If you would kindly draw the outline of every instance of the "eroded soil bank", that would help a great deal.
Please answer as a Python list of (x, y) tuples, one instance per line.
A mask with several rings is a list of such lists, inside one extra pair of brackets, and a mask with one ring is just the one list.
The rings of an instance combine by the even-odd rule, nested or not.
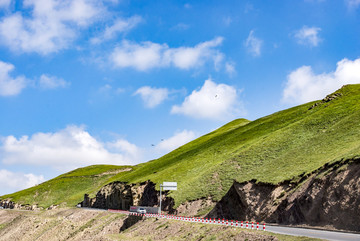
[(298, 183), (285, 182), (278, 185), (259, 183), (254, 180), (242, 183), (235, 182), (228, 192), (207, 216), (213, 218), (221, 218), (241, 220), (252, 220), (270, 222), (282, 224), (305, 225), (322, 227), (328, 229), (336, 229), (356, 231), (360, 232), (360, 158), (350, 160), (340, 161), (331, 165), (325, 166), (307, 176), (302, 177)]
[(6, 210), (0, 210), (0, 240), (42, 240), (46, 241), (53, 240), (106, 240), (107, 235), (119, 233), (125, 219), (127, 215), (110, 213), (105, 211), (98, 211), (79, 209), (54, 209), (56, 210), (38, 211)]
[[(99, 191), (95, 197), (91, 198), (85, 193), (84, 201), (80, 204), (84, 207), (88, 207), (106, 209), (114, 209), (129, 210), (131, 206), (148, 206), (153, 207), (159, 205), (160, 194), (155, 188), (155, 182), (148, 181), (138, 184), (129, 184), (121, 182), (114, 182), (104, 186)], [(162, 210), (173, 214), (175, 210), (173, 209), (174, 203), (173, 198), (167, 196), (168, 191), (164, 191), (162, 197)]]

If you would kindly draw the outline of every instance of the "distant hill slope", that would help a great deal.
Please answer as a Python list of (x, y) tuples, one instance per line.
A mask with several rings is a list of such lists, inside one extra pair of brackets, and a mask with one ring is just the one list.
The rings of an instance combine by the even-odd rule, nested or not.
[(45, 182), (30, 188), (11, 194), (0, 197), (0, 199), (10, 199), (14, 202), (25, 205), (37, 204), (41, 207), (47, 208), (52, 205), (57, 205), (62, 204), (66, 206), (74, 206), (82, 200), (85, 193), (94, 194), (104, 185), (108, 182), (109, 179), (120, 172), (128, 171), (132, 168), (127, 166), (103, 165), (95, 165), (81, 168), (80, 168), (64, 174)]
[[(29, 189), (9, 195), (0, 198), (12, 198), (16, 201), (28, 202), (32, 200), (45, 206), (49, 205), (52, 201), (73, 204), (82, 200), (82, 193), (92, 193), (103, 184), (118, 181), (137, 183), (149, 180), (159, 184), (165, 181), (178, 181), (178, 190), (171, 193), (176, 202), (176, 206), (186, 201), (209, 197), (216, 201), (220, 200), (232, 185), (234, 180), (242, 182), (254, 179), (261, 182), (274, 184), (287, 180), (296, 180), (300, 176), (314, 171), (327, 163), (331, 163), (341, 159), (349, 159), (360, 155), (360, 85), (347, 85), (322, 100), (308, 103), (275, 113), (251, 122), (244, 119), (235, 120), (218, 129), (183, 146), (158, 159), (132, 167), (131, 171), (121, 172), (115, 175), (105, 175), (100, 177), (88, 176), (87, 181), (78, 179), (65, 179), (69, 173)], [(84, 185), (71, 193), (72, 181)], [(53, 185), (58, 190), (69, 189), (66, 194), (54, 194)], [(97, 170), (95, 165), (93, 174), (103, 172)], [(38, 198), (33, 198), (37, 194), (42, 196)], [(126, 167), (112, 167), (122, 169)]]

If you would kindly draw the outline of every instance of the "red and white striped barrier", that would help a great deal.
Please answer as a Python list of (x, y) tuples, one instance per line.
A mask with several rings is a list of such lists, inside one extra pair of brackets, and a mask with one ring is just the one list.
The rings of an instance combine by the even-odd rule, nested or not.
[[(124, 211), (126, 210), (120, 210), (108, 209), (109, 212), (116, 213), (123, 213), (128, 215), (146, 217), (153, 217), (160, 218), (178, 220), (180, 221), (193, 222), (211, 224), (225, 225), (227, 226), (244, 228), (244, 225), (248, 230), (250, 227), (248, 226), (250, 226), (248, 221), (246, 221), (246, 227), (244, 224), (244, 221), (231, 220), (227, 220), (218, 218), (218, 219), (214, 218), (214, 219), (210, 218), (192, 217), (188, 217), (172, 215), (165, 215), (146, 213), (148, 214), (142, 214), (134, 212)], [(260, 226), (259, 222), (256, 222), (256, 230), (260, 230)], [(255, 228), (254, 222), (252, 220), (251, 224), (251, 229)], [(263, 231), (266, 231), (266, 225), (267, 224), (263, 223)]]

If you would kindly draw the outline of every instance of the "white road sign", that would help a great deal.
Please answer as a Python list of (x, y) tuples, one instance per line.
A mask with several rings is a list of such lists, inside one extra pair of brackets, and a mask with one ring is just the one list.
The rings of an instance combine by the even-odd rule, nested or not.
[(177, 190), (177, 182), (163, 182), (163, 186), (162, 184), (163, 190)]

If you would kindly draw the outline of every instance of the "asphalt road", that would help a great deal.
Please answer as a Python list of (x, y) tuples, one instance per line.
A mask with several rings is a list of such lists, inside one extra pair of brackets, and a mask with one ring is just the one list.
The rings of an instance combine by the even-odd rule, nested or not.
[(286, 227), (280, 226), (273, 226), (267, 225), (266, 227), (266, 231), (277, 233), (290, 235), (297, 236), (304, 236), (329, 240), (350, 241), (359, 241), (360, 239), (360, 234), (347, 233), (331, 231), (317, 230), (313, 229), (301, 228)]

